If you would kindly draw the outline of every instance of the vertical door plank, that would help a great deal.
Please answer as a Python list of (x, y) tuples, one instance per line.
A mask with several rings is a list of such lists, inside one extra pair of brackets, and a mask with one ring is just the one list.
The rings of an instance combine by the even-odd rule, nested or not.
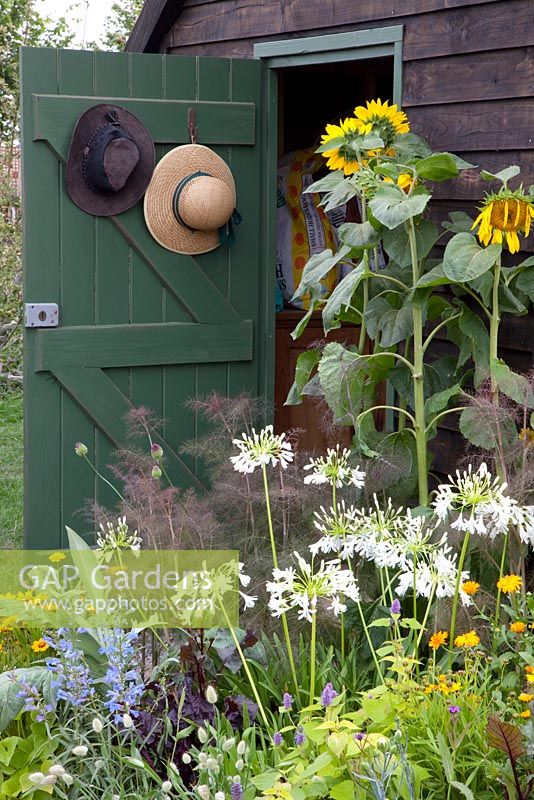
[[(93, 325), (95, 320), (95, 287), (94, 218), (77, 207), (70, 199), (65, 189), (65, 167), (61, 164), (61, 184), (60, 188), (61, 226), (60, 236), (61, 256), (61, 326), (84, 325)], [(63, 525), (67, 525), (82, 534), (90, 531), (93, 526), (86, 516), (83, 503), (95, 494), (95, 476), (87, 464), (74, 453), (74, 446), (77, 441), (82, 441), (89, 447), (90, 458), (94, 458), (95, 444), (95, 430), (93, 424), (67, 393), (61, 390), (61, 451), (62, 513)], [(94, 90), (93, 53), (64, 50), (59, 52), (59, 93), (67, 95), (92, 95)], [(62, 546), (67, 544), (66, 533), (63, 527), (62, 536)]]
[[(52, 50), (34, 50), (23, 48), (21, 60), (23, 92), (22, 98), (23, 152), (23, 190), (25, 202), (23, 259), (24, 257), (24, 302), (60, 302), (59, 262), (59, 187), (60, 177), (57, 159), (44, 142), (32, 142), (32, 92), (58, 94), (58, 54)], [(25, 541), (32, 547), (58, 547), (60, 543), (61, 512), (60, 493), (60, 388), (50, 376), (46, 381), (35, 373), (34, 331), (25, 329), (24, 385), (25, 389), (24, 418), (24, 527)]]

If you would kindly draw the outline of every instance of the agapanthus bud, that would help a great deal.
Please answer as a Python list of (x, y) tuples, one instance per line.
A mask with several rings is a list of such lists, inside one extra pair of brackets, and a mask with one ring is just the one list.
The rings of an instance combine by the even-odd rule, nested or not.
[(84, 457), (88, 454), (88, 449), (86, 445), (85, 444), (81, 442), (76, 442), (74, 450), (75, 450), (75, 454), (80, 457)]
[(162, 783), (161, 788), (164, 793), (168, 793), (172, 791), (173, 786), (171, 781), (167, 780)]
[(78, 745), (73, 748), (71, 752), (72, 752), (72, 754), (78, 757), (83, 757), (87, 755), (88, 749), (88, 747), (84, 745)]
[(162, 476), (162, 471), (159, 466), (155, 465), (154, 465), (152, 469), (152, 477), (155, 479), (160, 479)]
[(92, 727), (94, 732), (98, 734), (102, 732), (103, 728), (103, 724), (101, 720), (98, 718), (94, 718), (92, 721)]
[(163, 450), (159, 444), (155, 443), (154, 442), (151, 446), (151, 453), (152, 457), (156, 460), (160, 460), (163, 456)]
[(217, 693), (214, 687), (210, 683), (206, 689), (205, 693), (205, 697), (208, 702), (213, 705), (217, 703), (218, 697)]

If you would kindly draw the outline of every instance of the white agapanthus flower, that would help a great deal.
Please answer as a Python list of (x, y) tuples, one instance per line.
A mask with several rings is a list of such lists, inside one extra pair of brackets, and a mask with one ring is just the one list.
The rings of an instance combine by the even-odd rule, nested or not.
[(313, 563), (306, 562), (298, 553), (294, 553), (298, 566), (297, 570), (293, 567), (273, 570), (273, 581), (267, 583), (266, 588), (270, 595), (269, 607), (273, 616), (280, 617), (289, 610), (294, 608), (298, 609), (298, 618), (311, 622), (316, 613), (318, 600), (322, 598), (332, 601), (329, 609), (337, 615), (346, 609), (343, 599), (349, 598), (357, 602), (360, 598), (359, 590), (352, 571), (342, 567), (340, 559), (335, 559), (327, 562), (321, 561), (318, 569)]
[(118, 519), (116, 527), (112, 522), (106, 523), (106, 526), (100, 524), (100, 532), (97, 533), (96, 543), (98, 548), (104, 552), (111, 553), (120, 550), (129, 550), (136, 551), (140, 550), (142, 539), (138, 536), (137, 531), (130, 533), (128, 526), (126, 522), (126, 516)]
[[(251, 581), (251, 577), (243, 572), (245, 566), (243, 562), (239, 562), (239, 568), (238, 577), (240, 585), (244, 588), (248, 587)], [(254, 607), (258, 597), (246, 594), (239, 589), (239, 594), (244, 602), (244, 610), (249, 609)]]
[(346, 506), (344, 500), (336, 504), (336, 510), (332, 507), (327, 511), (322, 505), (319, 511), (314, 513), (314, 526), (322, 535), (320, 539), (308, 547), (313, 555), (320, 553), (335, 553), (343, 559), (353, 556), (354, 548), (353, 538), (357, 528), (356, 524), (357, 510), (352, 506)]
[[(428, 547), (425, 551), (404, 560), (395, 591), (397, 595), (403, 596), (415, 587), (416, 595), (427, 598), (434, 596), (440, 599), (446, 597), (453, 597), (455, 593), (458, 574), (456, 561), (457, 557), (445, 543), (445, 536), (436, 546)], [(460, 588), (460, 596), (463, 604), (469, 606), (472, 602), (470, 596)], [(468, 572), (464, 571), (461, 578), (461, 584), (470, 579)]]
[(257, 466), (270, 465), (275, 466), (279, 463), (284, 470), (295, 459), (290, 442), (285, 441), (285, 433), (277, 435), (274, 434), (272, 425), (268, 425), (258, 433), (252, 428), (252, 435), (242, 434), (242, 439), (234, 439), (233, 443), (240, 451), (238, 455), (230, 458), (235, 470), (244, 474), (252, 474)]
[(340, 453), (340, 446), (338, 443), (335, 449), (329, 447), (326, 457), (320, 457), (315, 459), (311, 459), (309, 463), (304, 466), (304, 470), (311, 470), (310, 474), (304, 478), (304, 484), (323, 484), (327, 483), (340, 489), (343, 485), (351, 484), (358, 488), (362, 488), (365, 483), (365, 472), (360, 470), (359, 466), (355, 468), (349, 466), (350, 450), (344, 448)]
[(374, 494), (372, 508), (357, 510), (355, 524), (357, 534), (353, 540), (354, 552), (366, 560), (375, 562), (377, 567), (395, 567), (399, 564), (400, 556), (398, 549), (394, 546), (394, 536), (399, 524), (405, 518), (402, 508), (394, 508), (390, 497), (384, 508), (380, 507), (378, 499)]

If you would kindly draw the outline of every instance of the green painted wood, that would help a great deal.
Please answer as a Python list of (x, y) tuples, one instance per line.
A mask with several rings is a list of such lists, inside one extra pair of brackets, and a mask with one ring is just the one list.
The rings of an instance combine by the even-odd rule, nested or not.
[(363, 47), (357, 47), (350, 49), (308, 53), (274, 57), (270, 57), (266, 59), (269, 67), (274, 68), (278, 68), (302, 66), (316, 64), (326, 64), (338, 62), (345, 62), (349, 60), (368, 60), (376, 58), (382, 58), (394, 55), (394, 50), (395, 46), (394, 43)]
[(301, 37), (254, 44), (254, 58), (270, 58), (293, 55), (300, 55), (334, 51), (370, 47), (402, 41), (403, 26), (397, 25), (363, 30), (309, 37)]
[[(107, 376), (102, 369), (86, 369), (78, 367), (66, 367), (57, 369), (54, 374), (64, 388), (76, 401), (98, 428), (108, 439), (115, 449), (131, 445), (131, 436), (125, 419), (134, 407), (128, 399)], [(174, 473), (182, 474), (182, 480), (186, 480), (194, 485), (199, 486), (198, 481), (179, 457), (160, 436), (154, 433), (153, 440), (165, 448), (166, 459)], [(73, 450), (72, 459), (78, 458)]]
[[(64, 526), (68, 524), (90, 539), (92, 526), (82, 511), (93, 501), (114, 509), (117, 498), (74, 453), (74, 442), (84, 440), (99, 471), (112, 482), (116, 448), (127, 445), (126, 414), (141, 403), (161, 420), (158, 440), (168, 455), (169, 473), (178, 486), (202, 486), (207, 473), (194, 457), (180, 454), (184, 442), (201, 436), (206, 430), (200, 414), (186, 402), (214, 392), (258, 394), (264, 378), (259, 368), (258, 332), (265, 299), (258, 299), (258, 287), (264, 284), (261, 235), (260, 137), (261, 68), (257, 61), (235, 64), (222, 60), (126, 54), (28, 50), (25, 55), (24, 96), (24, 171), (33, 177), (26, 181), (26, 300), (60, 303), (60, 328), (27, 331), (26, 372), (27, 435), (26, 469), (32, 483), (26, 494), (26, 543), (55, 547), (65, 543)], [(199, 142), (212, 145), (232, 167), (245, 221), (233, 244), (193, 258), (171, 253), (155, 243), (145, 227), (141, 204), (117, 217), (106, 219), (85, 214), (71, 202), (64, 187), (64, 161), (77, 114), (105, 97), (133, 103), (139, 114), (155, 113), (147, 125), (160, 131), (156, 149), (158, 159), (172, 147), (185, 141), (185, 117), (176, 118), (176, 111), (199, 103)], [(247, 136), (229, 130), (229, 121), (245, 110)]]
[[(255, 137), (254, 126), (254, 108), (252, 104), (218, 103), (187, 101), (167, 101), (143, 99), (132, 100), (127, 98), (106, 96), (73, 98), (48, 95), (33, 95), (34, 126), (34, 140), (48, 140), (59, 155), (64, 156), (69, 146), (71, 130), (70, 124), (73, 117), (77, 119), (81, 114), (96, 103), (117, 103), (138, 117), (148, 128), (154, 141), (158, 143), (174, 142), (178, 144), (189, 143), (189, 137), (187, 124), (189, 107), (195, 108), (199, 127), (205, 131), (203, 143), (210, 145), (225, 143), (237, 145), (253, 145)], [(142, 58), (151, 58), (143, 54)]]
[(76, 366), (110, 368), (173, 364), (230, 362), (252, 360), (252, 323), (247, 321), (231, 325), (215, 325), (192, 323), (139, 324), (103, 326), (84, 326), (37, 331), (36, 358), (35, 371), (54, 371), (55, 367)]

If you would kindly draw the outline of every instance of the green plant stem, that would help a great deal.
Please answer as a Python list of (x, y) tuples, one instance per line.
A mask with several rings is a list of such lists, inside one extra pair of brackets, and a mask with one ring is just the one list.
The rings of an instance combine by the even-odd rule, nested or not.
[[(501, 556), (499, 576), (499, 582), (502, 578), (504, 573), (504, 569), (506, 557), (508, 547), (509, 533), (507, 529), (504, 538), (503, 547)], [(496, 607), (494, 621), (496, 627), (499, 623), (501, 594), (502, 593), (500, 588), (498, 588), (498, 591), (496, 603)]]
[(375, 652), (363, 612), (361, 606), (361, 602), (358, 600), (356, 603), (360, 616), (363, 628), (373, 659), (376, 668), (382, 684), (385, 684), (384, 679), (380, 665)]
[(310, 650), (310, 680), (309, 699), (309, 703), (313, 705), (315, 693), (315, 678), (316, 656), (316, 639), (317, 617), (316, 608), (312, 613)]
[[(364, 278), (362, 282), (363, 284), (363, 305), (361, 319), (360, 333), (358, 347), (358, 354), (363, 354), (365, 349), (366, 331), (365, 314), (369, 299), (369, 291), (368, 278)], [(366, 199), (364, 194), (361, 195), (361, 220), (363, 225), (367, 219)], [(364, 250), (363, 259), (365, 267), (365, 273), (369, 272), (369, 254), (367, 249)]]
[(427, 606), (423, 620), (421, 629), (420, 629), (416, 644), (416, 648), (417, 652), (421, 643), (422, 638), (424, 634), (426, 627), (436, 588), (435, 584), (433, 583), (430, 596), (428, 601)]
[[(414, 552), (413, 573), (413, 586), (412, 584), (413, 592), (413, 618), (417, 623), (417, 554)], [(416, 673), (419, 678), (419, 669), (418, 652), (419, 640), (414, 631), (415, 644), (413, 656), (415, 661)]]
[(87, 456), (83, 456), (84, 460), (88, 463), (91, 468), (100, 479), (109, 486), (120, 499), (124, 503), (124, 498), (112, 483), (105, 478), (92, 463)]
[[(414, 427), (416, 446), (418, 473), (419, 503), (422, 507), (428, 505), (427, 437), (426, 428), (424, 392), (424, 371), (423, 322), (422, 307), (420, 301), (413, 300), (413, 325), (414, 329), (413, 336), (414, 344), (413, 359), (414, 369), (413, 374), (415, 423)], [(407, 226), (411, 253), (413, 286), (415, 287), (419, 279), (419, 265), (417, 253), (417, 247), (414, 224), (411, 218)]]
[[(270, 498), (266, 467), (263, 463), (262, 469), (268, 524), (273, 560), (274, 567), (278, 570), (278, 561), (274, 533), (270, 503)], [(298, 698), (300, 695), (299, 684), (296, 671), (291, 643), (287, 620), (285, 614), (282, 617), (282, 624), (286, 645), (287, 652), (296, 693)]]
[(452, 648), (454, 644), (458, 604), (459, 599), (460, 585), (462, 578), (462, 573), (467, 553), (470, 537), (469, 531), (466, 531), (458, 565), (458, 570), (453, 601), (450, 628), (450, 636), (449, 640), (451, 649), (449, 657), (449, 669), (451, 669), (453, 656)]
[(236, 635), (223, 603), (221, 609), (237, 650), (240, 656), (243, 666), (243, 667), (248, 679), (262, 718), (267, 728), (270, 728), (269, 723), (252, 675), (245, 656)]
[(492, 402), (496, 407), (499, 403), (499, 392), (497, 383), (491, 369), (494, 360), (498, 358), (498, 337), (500, 320), (499, 303), (499, 295), (498, 297), (501, 269), (501, 261), (500, 255), (494, 266), (493, 273), (492, 304), (491, 310), (489, 350), (491, 385), (491, 394)]

